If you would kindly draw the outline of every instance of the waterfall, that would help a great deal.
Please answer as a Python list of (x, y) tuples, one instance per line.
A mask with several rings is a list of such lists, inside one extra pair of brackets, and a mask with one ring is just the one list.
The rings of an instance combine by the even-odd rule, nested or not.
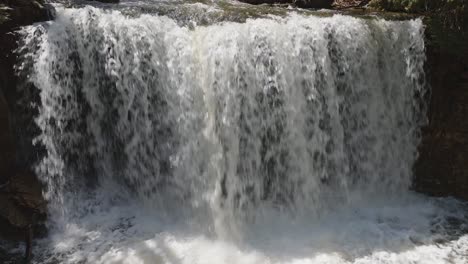
[[(156, 212), (158, 216), (141, 221), (183, 221), (209, 237), (217, 237), (227, 241), (247, 241), (252, 228), (262, 226), (272, 218), (320, 221), (344, 208), (360, 208), (375, 201), (383, 202), (409, 196), (421, 203), (410, 191), (413, 164), (416, 158), (421, 126), (426, 122), (424, 97), (427, 93), (424, 72), (424, 27), (421, 20), (391, 21), (378, 18), (359, 18), (341, 15), (323, 17), (292, 12), (284, 15), (200, 23), (182, 21), (170, 16), (151, 14), (128, 15), (121, 11), (86, 6), (81, 8), (57, 8), (55, 21), (24, 28), (21, 32), (24, 41), (18, 52), (23, 62), (17, 68), (40, 92), (39, 113), (35, 121), (41, 132), (34, 141), (47, 152), (36, 165), (36, 171), (45, 184), (52, 222), (60, 230), (70, 230), (70, 224), (88, 220), (97, 231), (89, 232), (66, 255), (86, 246), (84, 241), (101, 241), (95, 245), (100, 253), (94, 257), (78, 255), (61, 260), (65, 262), (136, 263), (173, 262), (167, 255), (135, 261), (129, 258), (106, 259), (101, 255), (123, 240), (120, 235), (109, 244), (103, 243), (107, 238), (97, 238), (108, 220), (93, 221), (104, 214), (118, 215), (108, 234), (120, 230), (128, 236), (138, 218), (133, 210)], [(264, 263), (261, 257), (254, 254), (233, 263)], [(409, 217), (419, 219), (437, 206), (430, 204)], [(145, 244), (151, 248), (168, 247), (157, 238)], [(203, 262), (204, 256), (201, 252), (188, 263)], [(392, 218), (384, 213), (383, 219)]]

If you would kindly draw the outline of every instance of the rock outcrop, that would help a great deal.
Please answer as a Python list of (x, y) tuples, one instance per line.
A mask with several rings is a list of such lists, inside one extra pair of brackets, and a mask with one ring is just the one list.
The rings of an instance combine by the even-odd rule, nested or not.
[(29, 123), (34, 124), (32, 118), (32, 109), (24, 105), (20, 106), (16, 103), (22, 96), (17, 90), (17, 77), (15, 73), (16, 56), (14, 52), (17, 46), (18, 37), (15, 32), (19, 27), (50, 19), (51, 9), (41, 0), (0, 0), (0, 151), (0, 238), (23, 240), (29, 234), (29, 242), (32, 235), (32, 229), (45, 218), (45, 202), (42, 196), (42, 187), (34, 173), (31, 172), (29, 166), (25, 165), (24, 157), (19, 150), (21, 144), (31, 145), (31, 138), (17, 139), (23, 137), (16, 132), (24, 130), (22, 118), (24, 111), (30, 111), (26, 115)]
[(334, 0), (333, 5), (334, 8), (337, 9), (355, 8), (362, 7), (366, 6), (369, 2), (369, 0)]
[[(428, 108), (429, 125), (423, 130), (423, 136), (419, 151), (420, 155), (415, 167), (414, 187), (417, 191), (438, 196), (453, 196), (459, 198), (468, 199), (468, 57), (468, 26), (465, 20), (452, 20), (457, 17), (444, 15), (440, 17), (428, 17), (426, 21), (427, 27), (427, 77), (431, 90), (431, 95)], [(468, 17), (465, 12), (464, 19)]]
[(370, 5), (372, 7), (381, 9), (387, 11), (400, 12), (423, 13), (432, 13), (436, 12), (463, 9), (466, 4), (466, 0), (408, 0), (371, 0)]

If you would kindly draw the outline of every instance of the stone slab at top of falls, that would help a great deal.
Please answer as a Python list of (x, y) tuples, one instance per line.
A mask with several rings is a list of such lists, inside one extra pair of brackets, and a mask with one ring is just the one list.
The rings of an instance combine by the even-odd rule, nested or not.
[(67, 7), (80, 7), (91, 4), (100, 8), (112, 10), (119, 10), (123, 13), (130, 16), (136, 16), (147, 13), (167, 16), (176, 20), (183, 25), (187, 25), (191, 24), (204, 25), (225, 21), (242, 22), (249, 18), (263, 18), (271, 16), (285, 16), (293, 12), (304, 15), (311, 15), (325, 17), (331, 16), (335, 14), (342, 14), (365, 18), (379, 17), (391, 20), (405, 20), (415, 18), (419, 16), (413, 14), (393, 12), (383, 12), (376, 10), (352, 9), (337, 10), (323, 9), (306, 9), (293, 7), (286, 5), (252, 5), (232, 0), (211, 1), (197, 0), (183, 1), (179, 0), (175, 1), (153, 1), (125, 0), (117, 4), (111, 4), (82, 1), (75, 2), (72, 4), (66, 4)]

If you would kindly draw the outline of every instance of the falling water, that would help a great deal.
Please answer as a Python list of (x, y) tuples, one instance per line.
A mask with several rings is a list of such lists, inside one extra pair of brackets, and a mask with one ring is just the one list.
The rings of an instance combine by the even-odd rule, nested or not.
[(416, 158), (421, 126), (425, 123), (424, 28), (421, 20), (395, 21), (337, 15), (322, 17), (294, 12), (281, 16), (265, 16), (237, 21), (228, 19), (188, 21), (173, 16), (150, 13), (135, 14), (86, 6), (81, 8), (57, 8), (56, 20), (22, 29), (22, 46), (18, 52), (23, 60), (18, 69), (40, 92), (39, 113), (35, 120), (42, 133), (34, 141), (47, 151), (35, 168), (47, 186), (45, 196), (49, 202), (51, 235), (39, 244), (45, 249), (35, 257), (38, 263), (242, 263), (404, 263), (414, 261), (466, 260), (466, 256), (455, 251), (468, 246), (468, 238), (446, 230), (447, 219), (457, 219), (459, 230), (463, 229), (461, 204), (457, 201), (428, 199), (410, 192), (412, 166)]

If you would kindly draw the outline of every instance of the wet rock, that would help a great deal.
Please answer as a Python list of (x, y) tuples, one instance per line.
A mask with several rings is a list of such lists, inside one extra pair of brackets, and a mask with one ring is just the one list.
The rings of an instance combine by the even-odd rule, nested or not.
[(288, 0), (240, 0), (238, 1), (242, 2), (255, 5), (264, 4), (283, 4), (292, 3), (292, 1)]
[[(0, 234), (1, 238), (24, 240), (26, 234), (45, 217), (45, 202), (42, 196), (42, 187), (35, 175), (29, 171), (29, 166), (24, 164), (24, 157), (20, 154), (21, 144), (32, 145), (31, 138), (21, 135), (17, 132), (26, 130), (18, 120), (23, 119), (23, 112), (18, 111), (18, 101), (22, 96), (17, 89), (17, 77), (14, 71), (16, 60), (15, 50), (17, 45), (18, 37), (15, 33), (20, 27), (51, 18), (51, 8), (41, 0), (0, 0), (0, 150)], [(29, 123), (34, 124), (31, 113), (27, 113)], [(21, 107), (27, 111), (33, 111), (25, 105)]]
[[(12, 241), (24, 241), (26, 246), (23, 259), (27, 264), (32, 256), (32, 240), (34, 236), (42, 236), (46, 234), (46, 230), (44, 222), (46, 217), (46, 203), (42, 196), (42, 187), (34, 174), (29, 172), (23, 172), (14, 176), (6, 183), (0, 186), (0, 238)], [(11, 254), (7, 253), (4, 258), (8, 259), (12, 258)], [(3, 258), (0, 255), (0, 260)]]
[(23, 230), (31, 226), (41, 225), (41, 221), (45, 219), (46, 213), (46, 203), (42, 195), (42, 187), (36, 176), (30, 172), (21, 172), (14, 176), (6, 183), (0, 186), (0, 219), (4, 223), (1, 227), (0, 233), (15, 237), (16, 236), (23, 237)]
[(12, 199), (9, 194), (5, 193), (0, 193), (0, 217), (6, 221), (7, 225), (3, 225), (1, 229), (8, 229), (6, 230), (1, 230), (4, 232), (8, 232), (11, 227), (20, 229), (28, 226), (30, 222), (26, 212), (15, 203)]
[[(41, 1), (23, 0), (4, 0), (0, 2), (0, 146), (2, 150), (0, 154), (0, 185), (8, 180), (15, 172), (16, 161), (22, 159), (17, 157), (17, 144), (13, 125), (17, 119), (17, 111), (15, 111), (19, 97), (17, 90), (17, 77), (14, 71), (14, 66), (16, 62), (16, 55), (12, 52), (16, 49), (17, 41), (17, 36), (14, 32), (22, 26), (49, 19), (50, 17), (50, 8)], [(16, 130), (21, 130), (21, 127)]]
[(333, 0), (241, 0), (239, 1), (243, 2), (256, 5), (261, 4), (293, 4), (299, 7), (306, 8), (329, 8), (332, 6)]
[(11, 181), (9, 186), (12, 200), (19, 206), (26, 208), (36, 214), (40, 215), (44, 215), (46, 212), (46, 204), (42, 196), (42, 185), (34, 174), (30, 172), (21, 172), (14, 177)]
[(468, 26), (466, 20), (451, 20), (444, 14), (426, 18), (427, 66), (427, 80), (431, 90), (428, 107), (429, 124), (423, 129), (422, 142), (419, 148), (419, 157), (415, 165), (414, 189), (423, 193), (440, 196), (452, 196), (468, 200), (468, 70)]
[(4, 183), (8, 180), (8, 176), (11, 172), (13, 168), (11, 168), (14, 163), (14, 147), (12, 143), (13, 141), (11, 130), (10, 121), (10, 114), (7, 102), (3, 94), (3, 90), (0, 90), (0, 150), (0, 185)]
[(355, 8), (362, 7), (366, 6), (369, 2), (369, 0), (334, 0), (333, 5), (334, 8), (337, 9)]
[(297, 0), (293, 2), (299, 7), (308, 8), (330, 8), (333, 2), (333, 0)]
[(43, 0), (3, 0), (0, 4), (1, 15), (0, 24), (0, 33), (10, 32), (16, 29), (21, 26), (28, 25), (39, 21), (43, 21), (48, 19), (50, 14), (51, 8), (50, 6), (45, 4)]
[(454, 10), (464, 8), (466, 4), (466, 0), (436, 0), (438, 1), (430, 0), (371, 0), (370, 5), (372, 7), (387, 11), (406, 12), (417, 13), (443, 11)]

